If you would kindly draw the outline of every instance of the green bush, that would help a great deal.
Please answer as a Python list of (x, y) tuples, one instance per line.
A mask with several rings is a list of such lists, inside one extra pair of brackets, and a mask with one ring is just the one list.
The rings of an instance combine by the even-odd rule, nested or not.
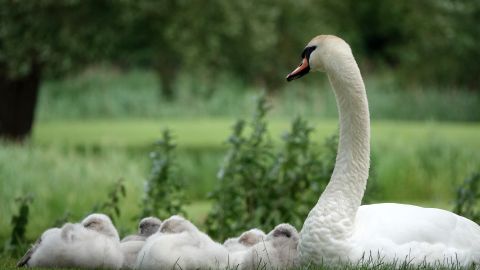
[(480, 209), (478, 203), (480, 196), (480, 174), (478, 171), (477, 173), (473, 173), (470, 177), (466, 178), (464, 182), (457, 188), (456, 196), (454, 204), (454, 212), (460, 215), (468, 218), (478, 223), (480, 222)]
[[(107, 215), (111, 218), (114, 223), (119, 218), (121, 214), (120, 205), (120, 199), (125, 198), (126, 196), (126, 187), (123, 179), (119, 179), (118, 181), (113, 184), (108, 194), (108, 198), (105, 202), (98, 204), (94, 206), (92, 212), (101, 212)], [(68, 218), (69, 213), (67, 212), (64, 216)]]
[(10, 253), (12, 255), (17, 256), (24, 249), (27, 244), (26, 231), (29, 220), (30, 206), (33, 201), (33, 197), (30, 193), (26, 195), (20, 196), (15, 199), (18, 206), (18, 213), (13, 215), (11, 219), (12, 230), (9, 241), (6, 242), (4, 248), (4, 252)]
[(186, 214), (182, 206), (187, 202), (183, 190), (184, 184), (179, 175), (174, 152), (176, 146), (173, 142), (173, 138), (169, 130), (165, 130), (162, 135), (162, 139), (156, 142), (154, 149), (150, 154), (152, 165), (150, 175), (145, 184), (145, 192), (142, 204), (142, 212), (141, 217), (154, 216), (165, 219), (175, 214)]
[(219, 239), (236, 234), (249, 228), (258, 227), (268, 231), (276, 225), (283, 222), (288, 222), (297, 227), (301, 226), (305, 217), (315, 202), (328, 181), (333, 168), (336, 151), (336, 144), (330, 139), (323, 157), (314, 143), (309, 139), (312, 131), (307, 122), (299, 118), (295, 119), (292, 124), (291, 131), (283, 137), (284, 146), (279, 150), (273, 145), (269, 135), (265, 118), (268, 109), (265, 97), (261, 97), (258, 101), (254, 115), (250, 125), (251, 131), (249, 135), (245, 135), (245, 122), (239, 121), (234, 125), (232, 134), (228, 140), (230, 147), (218, 175), (217, 189), (210, 195), (214, 202), (206, 221), (209, 234)]

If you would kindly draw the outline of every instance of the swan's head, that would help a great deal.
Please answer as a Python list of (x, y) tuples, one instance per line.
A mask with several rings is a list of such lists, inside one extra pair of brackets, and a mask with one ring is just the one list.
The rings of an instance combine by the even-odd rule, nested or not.
[(157, 232), (162, 224), (161, 220), (155, 217), (146, 217), (141, 220), (138, 227), (138, 231), (139, 235), (147, 237)]
[(299, 66), (286, 77), (287, 81), (295, 80), (307, 74), (311, 71), (331, 72), (341, 66), (342, 60), (347, 60), (352, 59), (352, 53), (349, 45), (342, 39), (338, 37), (330, 35), (319, 35), (311, 40), (304, 49), (301, 55), (302, 61)]
[(173, 216), (163, 221), (162, 225), (160, 227), (159, 232), (162, 233), (176, 233), (189, 232), (193, 232), (198, 230), (191, 222), (180, 216), (176, 215)]
[(111, 220), (107, 215), (94, 213), (88, 216), (81, 222), (82, 226), (88, 229), (96, 231), (109, 237), (119, 239), (119, 237), (118, 233)]

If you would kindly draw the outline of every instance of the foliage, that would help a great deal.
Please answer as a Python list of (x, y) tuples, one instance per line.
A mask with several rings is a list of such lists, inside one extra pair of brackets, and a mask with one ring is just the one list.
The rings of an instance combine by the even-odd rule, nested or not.
[(480, 173), (476, 172), (464, 180), (464, 182), (457, 188), (455, 201), (454, 202), (454, 207), (453, 211), (458, 214), (462, 216), (466, 217), (478, 223), (480, 222), (480, 210), (478, 206), (478, 201), (480, 198)]
[(2, 27), (0, 34), (0, 66), (12, 77), (22, 76), (30, 72), (32, 62), (36, 62), (46, 68), (46, 72), (53, 75), (76, 69), (102, 56), (103, 58), (111, 52), (118, 32), (116, 26), (119, 21), (118, 14), (120, 6), (116, 1), (103, 0), (71, 1), (42, 0), (38, 1), (22, 1), (0, 0), (0, 20)]
[(478, 29), (480, 5), (478, 1), (460, 0), (395, 1), (391, 0), (381, 2), (346, 0), (341, 2), (333, 0), (276, 1), (274, 6), (269, 0), (225, 1), (217, 0), (209, 1), (206, 9), (204, 1), (151, 1), (147, 0), (129, 1), (94, 0), (82, 1), (20, 1), (0, 0), (0, 19), (3, 29), (0, 33), (0, 62), (6, 64), (11, 74), (27, 73), (32, 59), (44, 63), (49, 73), (70, 70), (93, 61), (105, 60), (120, 64), (125, 67), (138, 66), (155, 68), (163, 81), (168, 80), (169, 75), (176, 78), (180, 70), (190, 71), (195, 70), (214, 75), (219, 71), (227, 71), (243, 78), (248, 83), (260, 83), (268, 89), (277, 89), (282, 81), (277, 74), (284, 74), (296, 61), (295, 57), (311, 36), (321, 33), (332, 33), (343, 36), (352, 46), (365, 68), (378, 70), (386, 67), (401, 68), (408, 77), (418, 82), (444, 82), (470, 87), (478, 86), (475, 79), (480, 67), (474, 60), (478, 58), (475, 42), (480, 36)]
[(156, 142), (153, 149), (150, 153), (150, 158), (152, 163), (150, 175), (145, 184), (144, 197), (142, 203), (142, 217), (151, 216), (156, 216), (161, 219), (165, 219), (175, 214), (185, 214), (183, 206), (186, 202), (186, 198), (183, 190), (184, 184), (178, 173), (176, 166), (175, 153), (175, 145), (171, 134), (169, 130), (163, 130), (162, 139)]
[[(107, 201), (100, 204), (94, 205), (92, 212), (101, 212), (109, 216), (115, 224), (116, 219), (120, 217), (121, 213), (120, 206), (120, 199), (126, 197), (126, 188), (124, 182), (125, 181), (121, 178), (114, 183), (109, 192)], [(68, 212), (65, 214), (68, 215)]]
[(30, 206), (33, 201), (33, 197), (30, 193), (26, 195), (20, 196), (15, 199), (18, 207), (18, 213), (12, 216), (11, 221), (12, 229), (9, 241), (5, 243), (4, 251), (8, 252), (15, 255), (22, 251), (27, 243), (26, 238), (26, 230), (29, 220)]
[(223, 238), (232, 233), (241, 231), (248, 224), (257, 224), (259, 220), (252, 220), (258, 206), (258, 199), (265, 195), (265, 179), (268, 173), (268, 166), (271, 164), (273, 155), (271, 147), (271, 142), (267, 133), (267, 127), (265, 116), (268, 110), (265, 97), (263, 96), (258, 99), (251, 124), (252, 131), (248, 137), (244, 135), (245, 122), (240, 120), (236, 122), (233, 128), (233, 132), (228, 141), (230, 148), (226, 155), (223, 163), (217, 175), (218, 181), (218, 187), (209, 197), (215, 200), (212, 209), (207, 218), (206, 223), (210, 235), (219, 238)]
[(238, 121), (233, 128), (233, 132), (228, 141), (230, 147), (223, 164), (218, 174), (218, 186), (211, 196), (214, 202), (206, 222), (209, 234), (222, 239), (250, 228), (259, 227), (267, 231), (282, 222), (288, 222), (300, 228), (305, 217), (328, 180), (332, 170), (334, 162), (323, 162), (315, 146), (310, 139), (310, 134), (312, 130), (304, 120), (297, 118), (292, 124), (292, 131), (284, 136), (284, 148), (277, 154), (270, 139), (265, 118), (267, 112), (266, 99), (263, 95), (258, 100), (255, 112), (251, 122), (251, 132), (248, 136), (244, 135), (244, 121)]

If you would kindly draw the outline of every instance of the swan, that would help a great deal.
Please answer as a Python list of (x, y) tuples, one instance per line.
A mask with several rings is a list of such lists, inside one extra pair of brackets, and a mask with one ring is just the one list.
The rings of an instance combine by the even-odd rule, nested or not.
[(120, 250), (119, 243), (119, 236), (109, 217), (102, 214), (93, 214), (88, 216), (80, 223), (73, 224), (69, 223), (64, 224), (61, 228), (52, 228), (47, 230), (43, 234), (18, 262), (17, 266), (36, 267), (69, 267), (88, 268), (92, 269), (97, 268), (120, 269), (123, 261), (123, 256)]
[(134, 269), (138, 254), (144, 245), (147, 238), (158, 231), (161, 224), (161, 220), (155, 217), (147, 217), (142, 219), (139, 223), (138, 228), (138, 234), (130, 235), (121, 240), (120, 248), (124, 257), (122, 269)]
[(220, 244), (213, 241), (209, 236), (202, 232), (194, 225), (191, 222), (180, 216), (172, 216), (163, 222), (159, 231), (148, 238), (144, 246), (139, 253), (135, 268), (148, 270), (159, 269), (211, 269), (222, 268), (227, 265), (228, 257), (228, 250)]
[(159, 219), (155, 217), (147, 217), (142, 219), (139, 223), (138, 228), (138, 233), (136, 234), (127, 236), (121, 240), (121, 242), (134, 241), (145, 241), (148, 237), (156, 232), (157, 232), (161, 225), (162, 221)]
[(367, 98), (363, 80), (349, 45), (339, 37), (328, 35), (321, 35), (312, 39), (303, 50), (301, 64), (286, 77), (287, 81), (297, 79), (313, 71), (326, 72), (336, 98), (340, 121), (340, 131), (337, 157), (334, 170), (329, 183), (306, 219), (301, 230), (298, 249), (301, 262), (319, 264), (356, 263), (370, 256), (377, 258), (385, 263), (408, 262), (413, 265), (425, 263), (433, 265), (453, 265), (467, 266), (480, 263), (480, 227), (471, 220), (444, 210), (403, 204), (385, 203), (360, 206), (367, 182), (370, 160), (370, 122)]
[[(278, 225), (266, 236), (265, 240), (258, 243), (252, 247), (245, 251), (241, 251), (238, 253), (242, 253), (242, 262), (238, 267), (243, 270), (268, 269), (289, 269), (294, 268), (297, 264), (298, 255), (297, 248), (299, 239), (299, 235), (296, 229), (292, 225), (284, 223)], [(235, 268), (237, 265), (233, 265)]]
[(225, 241), (223, 245), (229, 252), (233, 252), (245, 250), (261, 241), (265, 238), (266, 234), (261, 230), (256, 228), (253, 228), (243, 233), (239, 236), (238, 237), (230, 238)]

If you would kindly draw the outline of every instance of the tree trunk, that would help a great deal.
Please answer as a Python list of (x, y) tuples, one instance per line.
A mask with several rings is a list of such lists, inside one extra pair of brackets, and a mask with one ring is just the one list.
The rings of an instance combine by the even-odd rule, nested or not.
[(176, 78), (176, 73), (177, 72), (172, 69), (162, 69), (158, 71), (161, 87), (161, 97), (167, 100), (167, 101), (171, 101), (175, 99), (176, 95), (174, 91), (174, 85)]
[(38, 93), (40, 84), (41, 74), (41, 67), (37, 62), (32, 62), (29, 73), (23, 76), (16, 78), (10, 78), (5, 65), (0, 65), (0, 139), (21, 142), (28, 138), (31, 133)]

